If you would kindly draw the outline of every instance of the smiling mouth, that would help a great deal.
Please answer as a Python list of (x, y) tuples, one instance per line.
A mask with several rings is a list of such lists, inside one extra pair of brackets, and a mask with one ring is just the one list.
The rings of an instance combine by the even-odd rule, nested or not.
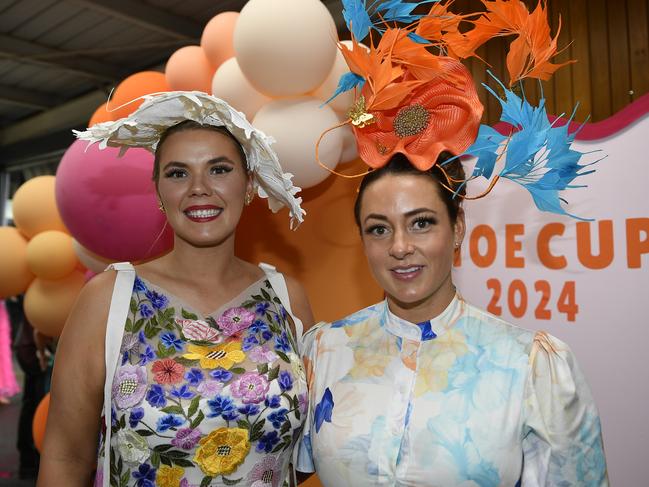
[(198, 222), (204, 222), (211, 221), (219, 217), (223, 210), (222, 208), (214, 207), (207, 208), (190, 208), (184, 211), (184, 213), (191, 221)]
[(417, 265), (413, 265), (413, 266), (392, 268), (391, 271), (396, 278), (400, 280), (410, 280), (416, 278), (421, 272), (424, 266)]

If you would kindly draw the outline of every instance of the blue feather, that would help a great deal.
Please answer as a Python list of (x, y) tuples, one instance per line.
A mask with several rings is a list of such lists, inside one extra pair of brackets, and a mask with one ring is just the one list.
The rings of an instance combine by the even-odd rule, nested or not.
[(493, 128), (487, 125), (480, 125), (478, 136), (472, 146), (466, 151), (466, 155), (474, 155), (477, 159), (473, 172), (474, 177), (482, 176), (488, 179), (491, 177), (498, 156), (497, 151), (501, 144), (507, 137), (502, 135)]
[(325, 101), (323, 105), (327, 104), (340, 94), (355, 88), (356, 87), (362, 88), (366, 80), (361, 76), (357, 74), (351, 72), (347, 72), (340, 77), (337, 87), (333, 95), (329, 99)]
[(373, 24), (365, 7), (365, 0), (342, 0), (343, 8), (343, 17), (349, 30), (360, 43), (369, 33), (369, 31)]

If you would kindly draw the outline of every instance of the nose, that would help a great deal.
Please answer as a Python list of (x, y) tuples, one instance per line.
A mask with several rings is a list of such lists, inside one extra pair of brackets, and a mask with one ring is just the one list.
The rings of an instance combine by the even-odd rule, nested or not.
[(407, 233), (402, 230), (396, 230), (393, 236), (389, 251), (390, 255), (396, 259), (401, 260), (412, 254), (414, 250), (414, 248), (408, 237)]
[(201, 174), (197, 174), (192, 177), (191, 192), (191, 196), (208, 196), (212, 194), (212, 190), (209, 184), (205, 175)]

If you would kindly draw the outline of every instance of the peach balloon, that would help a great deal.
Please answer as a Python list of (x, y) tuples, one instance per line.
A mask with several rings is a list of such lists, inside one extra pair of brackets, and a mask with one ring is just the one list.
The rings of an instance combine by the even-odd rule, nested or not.
[(114, 120), (114, 114), (106, 110), (106, 104), (102, 103), (95, 111), (91, 117), (88, 123), (88, 128), (96, 124)]
[(155, 93), (170, 91), (170, 87), (166, 80), (165, 74), (157, 71), (142, 71), (129, 76), (122, 81), (117, 87), (113, 93), (108, 105), (113, 121), (127, 116), (138, 108), (142, 104), (144, 100), (133, 101), (145, 95)]
[(322, 2), (318, 0), (250, 0), (242, 9), (234, 31), (234, 47), (237, 59), (243, 73), (257, 90), (267, 95), (276, 97), (301, 95), (312, 91), (323, 83), (330, 72), (336, 55), (336, 44), (337, 34), (333, 18)]
[(237, 110), (243, 112), (248, 120), (251, 120), (260, 108), (272, 100), (255, 89), (245, 77), (241, 71), (236, 59), (233, 57), (224, 62), (217, 70), (212, 81), (212, 94), (217, 97), (222, 99), (228, 103)]
[[(325, 80), (313, 93), (314, 96), (324, 101), (328, 100), (334, 93), (338, 85), (340, 77), (350, 71), (342, 53), (337, 48), (334, 64), (329, 74)], [(337, 97), (327, 104), (336, 111), (347, 112), (352, 106), (354, 99), (354, 90), (350, 90), (337, 96)], [(352, 41), (342, 41), (341, 43), (352, 49)]]
[(212, 79), (215, 69), (211, 64), (201, 46), (186, 46), (179, 49), (172, 54), (167, 62), (165, 69), (165, 75), (167, 83), (172, 90), (185, 91), (201, 91), (206, 93), (210, 92)]
[(31, 272), (40, 278), (44, 279), (53, 280), (60, 279), (71, 273), (75, 269), (79, 263), (74, 251), (73, 244), (73, 239), (68, 234), (58, 231), (46, 231), (38, 234), (31, 239), (27, 246), (27, 262)]
[(12, 207), (15, 225), (26, 236), (30, 238), (40, 232), (48, 230), (57, 230), (67, 232), (56, 205), (55, 194), (55, 176), (40, 176), (29, 180), (19, 187), (14, 196)]
[(105, 269), (112, 261), (93, 253), (84, 247), (77, 241), (73, 239), (73, 248), (77, 258), (85, 268), (94, 273), (98, 273), (104, 271)]
[(44, 335), (52, 337), (59, 337), (70, 312), (80, 291), (85, 283), (85, 276), (83, 271), (75, 270), (63, 279), (55, 280), (47, 280), (36, 278), (25, 292), (24, 307), (25, 315), (31, 324)]
[(238, 12), (227, 11), (218, 14), (209, 21), (204, 28), (200, 43), (200, 45), (213, 67), (218, 67), (228, 59), (234, 56), (233, 36), (236, 22), (239, 16)]
[[(315, 155), (316, 142), (323, 131), (339, 123), (337, 114), (327, 106), (321, 106), (322, 101), (311, 96), (274, 100), (262, 107), (254, 118), (253, 125), (276, 139), (276, 143), (272, 146), (278, 154), (283, 170), (294, 175), (293, 183), (302, 188), (307, 188), (316, 185), (328, 177), (330, 173), (316, 162)], [(319, 146), (320, 161), (329, 168), (334, 169), (340, 160), (343, 141), (341, 131), (333, 130), (324, 137)]]
[[(336, 130), (340, 130), (342, 134), (343, 143), (341, 155), (340, 159), (340, 163), (346, 163), (354, 161), (358, 159), (359, 155), (355, 137), (352, 130), (350, 125), (346, 125)], [(341, 115), (341, 119), (346, 116)]]
[(41, 451), (45, 434), (47, 420), (49, 411), (50, 397), (50, 393), (47, 393), (40, 402), (35, 411), (32, 423), (32, 430), (35, 449), (40, 453)]
[(33, 273), (31, 272), (27, 263), (27, 240), (15, 227), (0, 227), (0, 269), (0, 299), (2, 299), (23, 293), (34, 279)]

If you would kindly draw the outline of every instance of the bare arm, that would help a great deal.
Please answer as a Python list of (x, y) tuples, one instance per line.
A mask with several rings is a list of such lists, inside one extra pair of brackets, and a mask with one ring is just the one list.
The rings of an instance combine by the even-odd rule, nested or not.
[(292, 310), (297, 317), (302, 321), (304, 327), (303, 332), (305, 332), (314, 325), (314, 318), (306, 291), (302, 285), (296, 280), (288, 276), (285, 276)]
[(104, 343), (107, 317), (116, 274), (106, 272), (92, 279), (82, 290), (68, 318), (58, 345), (53, 375), (49, 413), (39, 470), (38, 487), (86, 487), (92, 483), (91, 476), (96, 464), (101, 412), (103, 401), (103, 387), (105, 375), (104, 354)]

